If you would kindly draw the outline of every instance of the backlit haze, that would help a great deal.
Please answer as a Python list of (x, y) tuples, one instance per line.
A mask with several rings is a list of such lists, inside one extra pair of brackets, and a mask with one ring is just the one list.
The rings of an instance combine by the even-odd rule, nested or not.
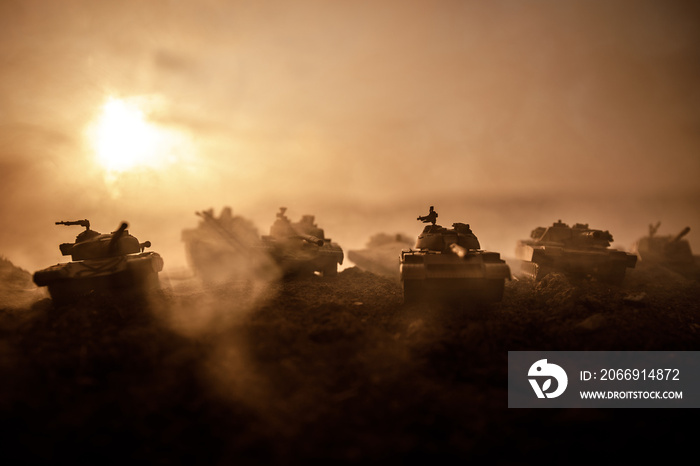
[(181, 230), (197, 225), (195, 211), (229, 205), (266, 233), (281, 205), (294, 222), (303, 214), (314, 214), (320, 227), (346, 250), (360, 248), (377, 232), (416, 234), (423, 228), (415, 219), (434, 205), (441, 223), (469, 222), (484, 248), (512, 256), (515, 241), (557, 220), (610, 230), (617, 248), (626, 249), (656, 221), (661, 221), (660, 234), (673, 234), (690, 225), (689, 239), (696, 255), (700, 251), (700, 6), (693, 2), (665, 1), (244, 1), (70, 1), (60, 2), (3, 0), (0, 9), (0, 254), (30, 271), (63, 261), (57, 244), (72, 241), (82, 228), (55, 226), (54, 221), (88, 218), (96, 231), (110, 232), (126, 219), (130, 232), (162, 255), (167, 269), (186, 265)]

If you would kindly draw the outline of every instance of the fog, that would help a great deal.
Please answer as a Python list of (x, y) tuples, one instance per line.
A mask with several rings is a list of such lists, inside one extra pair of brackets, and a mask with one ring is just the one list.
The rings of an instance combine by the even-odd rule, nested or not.
[[(181, 230), (197, 225), (196, 210), (229, 206), (266, 233), (281, 205), (293, 221), (312, 213), (326, 234), (346, 250), (360, 248), (376, 232), (417, 234), (423, 226), (415, 220), (434, 204), (442, 224), (469, 222), (484, 248), (512, 255), (515, 241), (556, 220), (610, 230), (617, 248), (629, 249), (635, 239), (647, 233), (648, 224), (661, 221), (660, 234), (673, 234), (690, 225), (693, 251), (700, 251), (700, 28), (700, 8), (695, 2), (609, 1), (344, 1), (52, 2), (7, 0), (0, 5), (0, 254), (30, 271), (63, 261), (57, 244), (70, 241), (81, 229), (53, 225), (57, 221), (89, 218), (95, 231), (108, 232), (128, 220), (130, 232), (163, 256), (166, 270), (186, 265)], [(117, 172), (100, 164), (93, 138), (95, 125), (110, 98), (136, 105), (166, 142), (153, 147), (134, 167)]]

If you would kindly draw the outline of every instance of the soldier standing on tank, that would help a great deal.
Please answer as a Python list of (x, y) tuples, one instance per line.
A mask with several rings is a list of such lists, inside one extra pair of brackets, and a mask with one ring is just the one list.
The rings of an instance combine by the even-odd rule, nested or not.
[(436, 211), (434, 211), (434, 206), (430, 206), (429, 213), (428, 215), (424, 216), (420, 216), (416, 219), (418, 220), (426, 223), (430, 222), (433, 225), (435, 225), (438, 215)]

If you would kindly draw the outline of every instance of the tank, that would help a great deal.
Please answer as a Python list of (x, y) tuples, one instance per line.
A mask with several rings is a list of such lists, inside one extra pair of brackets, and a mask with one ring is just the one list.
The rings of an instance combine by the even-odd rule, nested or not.
[(438, 215), (432, 206), (428, 215), (416, 219), (428, 224), (417, 238), (414, 248), (401, 251), (400, 262), (400, 274), (404, 295), (404, 302), (410, 303), (428, 300), (456, 300), (468, 303), (488, 303), (502, 301), (505, 280), (511, 278), (510, 269), (498, 252), (493, 252), (481, 250), (479, 241), (467, 223), (453, 223), (451, 230), (435, 223)]
[(343, 250), (338, 244), (325, 237), (324, 230), (318, 227), (313, 215), (304, 215), (299, 222), (291, 222), (286, 215), (286, 207), (281, 207), (273, 224), (271, 225), (269, 235), (262, 236), (262, 244), (269, 254), (278, 265), (285, 276), (294, 276), (318, 273), (326, 277), (337, 275), (338, 265), (342, 265), (344, 258)]
[(690, 227), (686, 227), (678, 233), (674, 235), (658, 236), (656, 234), (661, 223), (657, 221), (656, 225), (649, 225), (649, 235), (638, 240), (633, 246), (633, 252), (636, 252), (641, 260), (656, 264), (661, 264), (680, 267), (694, 265), (695, 260), (691, 250), (689, 242), (684, 238), (690, 231)]
[(248, 278), (256, 274), (258, 270), (268, 259), (262, 248), (259, 232), (252, 222), (239, 215), (233, 215), (232, 209), (226, 206), (217, 217), (212, 209), (194, 212), (200, 219), (199, 223), (196, 228), (182, 230), (181, 238), (185, 244), (185, 250), (188, 263), (195, 274), (204, 281), (210, 283), (218, 283), (240, 278)]
[(516, 247), (516, 258), (522, 260), (522, 274), (538, 280), (552, 272), (558, 272), (577, 278), (591, 277), (603, 281), (618, 284), (623, 281), (627, 268), (634, 268), (637, 260), (637, 255), (610, 248), (613, 237), (608, 231), (592, 229), (586, 224), (576, 223), (572, 228), (560, 220), (548, 227), (538, 227), (531, 231), (530, 239), (518, 241)]
[(113, 233), (103, 234), (90, 229), (90, 222), (86, 219), (74, 221), (58, 221), (56, 225), (81, 226), (86, 229), (78, 234), (74, 243), (64, 243), (58, 246), (63, 256), (71, 256), (71, 262), (57, 264), (35, 272), (32, 279), (39, 286), (47, 286), (54, 304), (67, 304), (92, 293), (117, 293), (121, 295), (159, 288), (158, 273), (163, 269), (163, 261), (160, 255), (154, 252), (143, 252), (152, 244), (148, 241), (142, 243), (128, 232), (128, 225), (124, 221)]

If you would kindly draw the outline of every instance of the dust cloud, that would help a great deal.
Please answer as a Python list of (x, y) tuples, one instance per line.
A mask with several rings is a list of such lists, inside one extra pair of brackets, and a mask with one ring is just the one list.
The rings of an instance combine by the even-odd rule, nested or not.
[[(538, 2), (415, 1), (357, 2), (174, 2), (162, 1), (143, 3), (4, 1), (0, 6), (0, 220), (0, 253), (29, 272), (62, 261), (57, 244), (71, 241), (79, 230), (54, 225), (55, 221), (88, 218), (96, 231), (110, 232), (126, 219), (131, 233), (164, 257), (166, 275), (187, 267), (182, 231), (197, 225), (196, 211), (229, 205), (265, 234), (280, 206), (288, 207), (291, 218), (311, 213), (330, 238), (346, 250), (359, 249), (377, 232), (417, 234), (422, 226), (414, 220), (434, 204), (443, 224), (469, 222), (484, 248), (512, 255), (516, 240), (559, 219), (611, 231), (617, 248), (628, 250), (653, 222), (662, 221), (659, 233), (672, 234), (690, 225), (688, 239), (695, 251), (700, 250), (700, 185), (700, 89), (698, 5), (686, 1)], [(101, 164), (88, 134), (110, 98), (138, 102), (148, 122), (174, 137), (154, 161), (122, 171), (110, 171)]]

